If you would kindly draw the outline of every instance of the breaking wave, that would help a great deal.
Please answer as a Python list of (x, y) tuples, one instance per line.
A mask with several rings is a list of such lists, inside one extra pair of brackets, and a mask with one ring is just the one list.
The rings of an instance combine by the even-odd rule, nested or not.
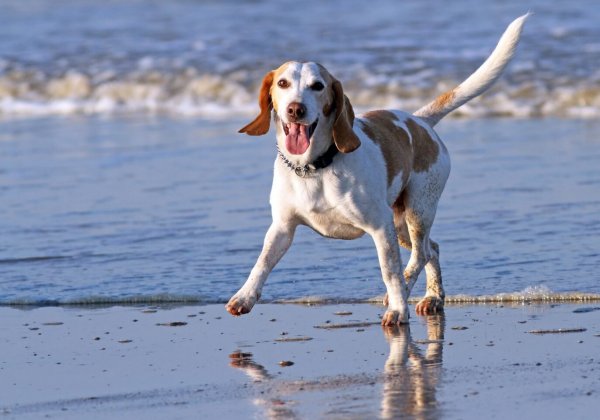
[[(0, 117), (26, 116), (116, 114), (139, 113), (218, 118), (252, 114), (257, 108), (256, 101), (259, 79), (254, 72), (240, 70), (229, 74), (201, 73), (193, 67), (178, 71), (138, 70), (131, 73), (119, 75), (109, 72), (90, 75), (74, 70), (58, 75), (47, 74), (40, 70), (16, 70), (0, 73)], [(455, 117), (538, 117), (595, 118), (600, 116), (600, 84), (598, 80), (531, 81), (533, 77), (521, 83), (502, 80), (489, 92), (465, 105), (451, 115)], [(377, 108), (395, 108), (409, 111), (417, 109), (444, 91), (456, 85), (460, 80), (445, 80), (429, 85), (423, 81), (432, 77), (423, 74), (419, 81), (377, 77), (362, 71), (350, 75), (345, 85), (347, 93), (357, 110)]]

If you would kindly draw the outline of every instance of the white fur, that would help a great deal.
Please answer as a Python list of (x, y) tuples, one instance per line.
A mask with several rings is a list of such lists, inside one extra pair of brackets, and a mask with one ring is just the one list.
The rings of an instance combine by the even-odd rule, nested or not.
[[(383, 279), (387, 290), (388, 309), (381, 322), (386, 325), (408, 322), (407, 299), (419, 273), (425, 268), (427, 275), (427, 290), (424, 298), (417, 306), (418, 313), (428, 313), (440, 309), (444, 298), (439, 261), (438, 246), (429, 236), (439, 200), (450, 171), (450, 160), (446, 148), (432, 128), (444, 115), (482, 92), (496, 80), (513, 54), (526, 14), (511, 24), (488, 60), (470, 77), (457, 88), (452, 102), (440, 110), (429, 104), (413, 115), (398, 111), (392, 111), (396, 118), (394, 123), (408, 134), (407, 122), (421, 126), (437, 144), (439, 152), (436, 159), (424, 170), (412, 170), (407, 179), (398, 174), (388, 186), (385, 155), (382, 148), (371, 140), (363, 130), (360, 118), (355, 121), (353, 130), (361, 143), (359, 148), (349, 153), (338, 153), (331, 164), (304, 177), (297, 176), (278, 156), (275, 162), (273, 183), (270, 200), (273, 220), (265, 238), (263, 249), (246, 282), (227, 304), (227, 310), (235, 316), (249, 312), (258, 299), (268, 275), (291, 245), (296, 227), (302, 223), (324, 236), (343, 239), (354, 239), (366, 233), (374, 239)], [(326, 115), (324, 110), (331, 99), (328, 94), (335, 79), (318, 64), (290, 62), (277, 69), (270, 91), (273, 100), (278, 147), (288, 160), (300, 166), (313, 161), (331, 146), (335, 115)], [(290, 122), (285, 111), (291, 102), (301, 102), (308, 110), (300, 123), (307, 125), (319, 121), (306, 152), (301, 155), (293, 155), (286, 150), (285, 135), (282, 125)], [(411, 244), (411, 257), (403, 272), (398, 243), (399, 239), (404, 245)], [(405, 206), (402, 212), (393, 212), (392, 205), (402, 192)], [(316, 80), (327, 86), (321, 92), (309, 88)], [(287, 87), (281, 89), (277, 84), (283, 78), (289, 83)]]
[(484, 92), (499, 78), (503, 71), (514, 55), (522, 30), (524, 23), (531, 13), (528, 13), (516, 19), (509, 25), (503, 34), (494, 50), (485, 62), (469, 77), (459, 85), (453, 89), (454, 93), (454, 99), (440, 110), (436, 108), (433, 101), (416, 111), (414, 115), (423, 118), (432, 128), (447, 114)]

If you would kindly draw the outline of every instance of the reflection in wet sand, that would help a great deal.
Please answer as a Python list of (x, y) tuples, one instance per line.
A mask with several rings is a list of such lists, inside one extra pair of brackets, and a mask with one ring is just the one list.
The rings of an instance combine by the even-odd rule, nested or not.
[(256, 382), (271, 379), (271, 377), (263, 366), (253, 361), (252, 357), (253, 357), (252, 353), (246, 352), (242, 352), (238, 350), (234, 352), (229, 355), (230, 361), (230, 366), (241, 369), (250, 377)]
[(255, 385), (260, 388), (261, 397), (254, 400), (255, 405), (265, 408), (264, 417), (271, 419), (294, 418), (299, 416), (295, 409), (299, 408), (299, 402), (289, 397), (307, 391), (315, 391), (357, 386), (371, 385), (378, 382), (383, 384), (380, 414), (381, 418), (399, 418), (408, 416), (420, 419), (436, 418), (440, 414), (436, 396), (441, 376), (445, 323), (444, 314), (426, 317), (428, 340), (414, 341), (411, 336), (409, 325), (394, 327), (382, 327), (384, 336), (390, 347), (389, 354), (385, 363), (383, 375), (376, 373), (351, 377), (325, 377), (310, 381), (285, 381), (279, 380), (269, 373), (265, 367), (255, 362), (252, 353), (237, 350), (230, 354), (230, 366), (241, 370), (250, 377)]
[[(229, 355), (230, 361), (230, 366), (243, 370), (255, 383), (262, 383), (273, 378), (263, 366), (253, 361), (253, 355), (249, 352), (242, 352), (238, 350)], [(282, 397), (282, 394), (276, 390), (272, 398), (258, 398), (254, 401), (256, 405), (264, 407), (266, 411), (265, 418), (272, 419), (292, 419), (297, 417)]]
[(384, 368), (383, 393), (381, 408), (381, 418), (397, 418), (408, 415), (418, 419), (424, 419), (437, 417), (438, 409), (436, 394), (441, 375), (444, 331), (445, 324), (443, 315), (427, 316), (427, 327), (428, 341), (421, 343), (427, 345), (424, 355), (417, 343), (412, 340), (409, 325), (384, 328), (384, 334), (390, 346), (390, 352)]

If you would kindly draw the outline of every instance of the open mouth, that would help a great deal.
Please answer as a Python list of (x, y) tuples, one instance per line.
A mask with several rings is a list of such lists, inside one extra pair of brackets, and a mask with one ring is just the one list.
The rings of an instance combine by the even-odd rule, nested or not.
[(310, 140), (318, 124), (318, 119), (310, 125), (306, 125), (297, 123), (281, 123), (286, 137), (286, 147), (289, 153), (296, 155), (300, 155), (306, 152), (310, 145)]
[[(289, 123), (287, 124), (282, 121), (282, 124), (285, 135), (288, 136), (290, 132), (290, 128), (292, 128), (292, 126), (301, 126), (306, 127), (306, 125), (293, 123)], [(316, 128), (318, 123), (318, 118), (314, 123), (309, 126), (308, 127), (308, 138), (310, 139)]]

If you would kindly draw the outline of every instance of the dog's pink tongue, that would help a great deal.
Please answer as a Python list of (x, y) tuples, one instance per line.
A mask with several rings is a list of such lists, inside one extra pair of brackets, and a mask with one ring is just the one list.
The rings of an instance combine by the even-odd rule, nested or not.
[(288, 151), (292, 154), (299, 155), (304, 153), (308, 149), (310, 142), (308, 136), (308, 126), (299, 124), (292, 123), (289, 127), (289, 132), (286, 138), (286, 147)]

